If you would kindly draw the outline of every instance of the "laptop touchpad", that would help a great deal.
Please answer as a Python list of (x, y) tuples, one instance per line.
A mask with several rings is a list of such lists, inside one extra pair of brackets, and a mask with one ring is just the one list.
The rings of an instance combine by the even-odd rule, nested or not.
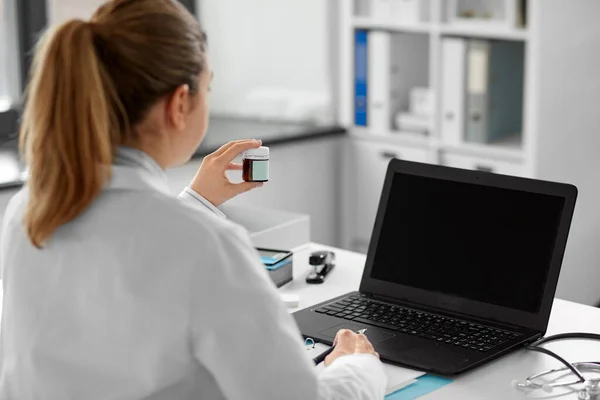
[(469, 358), (458, 352), (450, 351), (447, 349), (440, 349), (433, 347), (416, 347), (400, 353), (401, 358), (410, 360), (418, 364), (426, 366), (433, 365), (439, 365), (440, 363), (457, 368), (463, 365), (469, 361)]
[[(347, 329), (355, 332), (366, 327), (363, 325), (357, 325), (349, 323), (344, 323), (328, 329), (321, 332), (319, 332), (319, 336), (329, 338), (333, 341), (338, 331), (342, 329)], [(379, 329), (373, 328), (367, 328), (365, 334), (371, 343), (374, 344), (393, 337), (396, 335)]]

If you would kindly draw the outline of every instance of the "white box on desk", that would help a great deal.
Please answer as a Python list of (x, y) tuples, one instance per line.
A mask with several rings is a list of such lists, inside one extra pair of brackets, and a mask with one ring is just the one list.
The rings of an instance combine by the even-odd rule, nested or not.
[(252, 242), (255, 247), (282, 250), (290, 250), (310, 242), (310, 217), (307, 215), (278, 210), (232, 205), (223, 205), (222, 211), (230, 221), (240, 224), (248, 230)]

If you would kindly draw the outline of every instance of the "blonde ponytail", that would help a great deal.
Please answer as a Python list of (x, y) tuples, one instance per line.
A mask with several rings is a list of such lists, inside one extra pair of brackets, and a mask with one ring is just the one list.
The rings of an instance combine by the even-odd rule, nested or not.
[(181, 85), (188, 85), (193, 96), (199, 91), (200, 74), (206, 69), (206, 36), (197, 20), (177, 0), (111, 0), (103, 4), (88, 22), (73, 20), (63, 24), (43, 38), (37, 50), (28, 91), (19, 145), (30, 170), (28, 182), (29, 200), (24, 217), (26, 231), (32, 243), (38, 248), (49, 239), (56, 229), (76, 218), (93, 202), (110, 178), (110, 168), (116, 146), (137, 141), (135, 127), (144, 121), (150, 108)]
[(111, 114), (109, 103), (111, 88), (94, 49), (93, 25), (79, 20), (72, 20), (61, 25), (42, 40), (35, 58), (19, 142), (30, 171), (28, 182), (30, 194), (24, 220), (26, 231), (34, 246), (40, 247), (58, 227), (72, 220), (88, 207), (102, 189), (109, 176), (113, 150), (111, 138), (111, 124), (117, 117)]

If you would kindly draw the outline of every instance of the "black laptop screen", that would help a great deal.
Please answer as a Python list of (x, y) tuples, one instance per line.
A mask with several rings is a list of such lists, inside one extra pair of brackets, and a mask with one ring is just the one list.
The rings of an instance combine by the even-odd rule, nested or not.
[(371, 276), (375, 279), (533, 313), (539, 312), (565, 200), (561, 197), (430, 178), (397, 173), (394, 177), (373, 262)]

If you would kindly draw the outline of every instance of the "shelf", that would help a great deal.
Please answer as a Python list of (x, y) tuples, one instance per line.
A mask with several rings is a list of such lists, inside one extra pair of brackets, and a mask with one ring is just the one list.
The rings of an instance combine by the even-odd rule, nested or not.
[(428, 136), (415, 132), (388, 131), (379, 133), (374, 133), (367, 128), (357, 127), (353, 127), (349, 129), (350, 136), (362, 140), (387, 143), (394, 145), (399, 145), (429, 149), (446, 151), (469, 156), (516, 162), (520, 163), (525, 161), (526, 156), (522, 147), (521, 136), (514, 136), (498, 142), (489, 144), (464, 143), (456, 144), (444, 143), (437, 138)]
[(450, 35), (479, 38), (498, 39), (517, 41), (527, 41), (529, 38), (529, 33), (527, 29), (510, 29), (499, 26), (486, 26), (483, 24), (471, 24), (441, 25), (425, 22), (421, 22), (412, 24), (389, 21), (367, 17), (354, 17), (352, 20), (354, 28), (363, 29), (375, 29), (401, 32), (420, 33), (428, 33), (439, 32), (444, 35)]
[(478, 24), (471, 25), (467, 24), (463, 24), (459, 25), (444, 25), (439, 28), (442, 35), (451, 35), (468, 37), (492, 39), (499, 39), (517, 41), (527, 41), (529, 38), (529, 32), (525, 29), (510, 29), (499, 27), (488, 27)]
[(514, 136), (495, 143), (485, 144), (469, 143), (451, 144), (441, 143), (441, 149), (463, 154), (467, 155), (514, 161), (521, 162), (525, 161), (525, 153), (522, 146), (521, 136)]
[(421, 133), (413, 132), (388, 131), (379, 133), (374, 133), (368, 130), (368, 128), (354, 127), (350, 129), (350, 136), (361, 139), (388, 143), (402, 145), (424, 148), (429, 148), (435, 145), (436, 141), (432, 138)]
[(374, 29), (416, 33), (429, 33), (434, 29), (432, 24), (426, 23), (420, 23), (410, 24), (371, 18), (369, 17), (353, 17), (353, 24), (354, 28), (363, 29)]

